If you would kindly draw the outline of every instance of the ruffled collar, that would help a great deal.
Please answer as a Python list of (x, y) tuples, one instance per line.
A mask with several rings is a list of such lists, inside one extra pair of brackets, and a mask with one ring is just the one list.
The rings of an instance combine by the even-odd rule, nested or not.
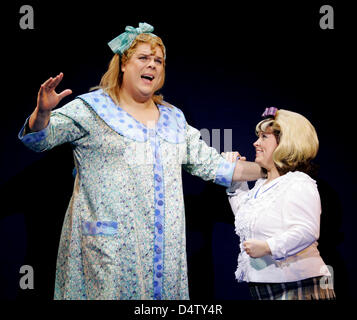
[(170, 107), (162, 105), (158, 105), (160, 116), (158, 121), (154, 129), (148, 129), (145, 125), (138, 121), (113, 101), (108, 94), (101, 89), (88, 93), (76, 97), (83, 101), (93, 109), (96, 113), (108, 126), (121, 135), (139, 142), (145, 142), (152, 133), (155, 132), (162, 138), (168, 142), (176, 144), (179, 143), (183, 143), (185, 140), (186, 120), (182, 111), (174, 106)]
[(312, 179), (309, 175), (299, 171), (290, 171), (285, 174), (267, 183), (266, 184), (266, 179), (260, 178), (256, 183), (253, 189), (250, 190), (248, 194), (248, 199), (251, 200), (251, 199), (258, 200), (251, 203), (263, 203), (265, 207), (266, 207), (280, 197), (282, 193), (286, 191), (287, 187), (288, 189), (294, 181), (304, 181), (316, 184), (316, 181)]

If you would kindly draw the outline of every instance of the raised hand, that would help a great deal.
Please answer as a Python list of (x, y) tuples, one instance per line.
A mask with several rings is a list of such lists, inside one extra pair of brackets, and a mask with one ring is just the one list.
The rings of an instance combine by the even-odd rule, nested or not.
[(42, 84), (38, 93), (37, 102), (37, 107), (39, 112), (42, 113), (50, 112), (54, 108), (55, 108), (62, 99), (72, 93), (71, 89), (67, 89), (58, 94), (55, 90), (57, 86), (63, 78), (63, 73), (61, 73), (54, 78), (50, 78)]
[(55, 90), (57, 86), (63, 78), (63, 73), (61, 73), (54, 78), (51, 78), (46, 81), (42, 84), (38, 93), (37, 101), (37, 105), (34, 111), (31, 115), (29, 121), (29, 129), (32, 131), (39, 131), (43, 129), (48, 125), (50, 118), (51, 110), (54, 109), (63, 98), (72, 93), (71, 89), (67, 89), (58, 94), (57, 94)]

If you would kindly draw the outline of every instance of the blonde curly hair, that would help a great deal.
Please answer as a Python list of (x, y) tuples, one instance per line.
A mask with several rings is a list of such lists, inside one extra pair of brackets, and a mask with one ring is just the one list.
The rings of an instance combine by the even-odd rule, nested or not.
[(290, 171), (303, 171), (309, 174), (312, 168), (311, 161), (316, 157), (319, 146), (319, 142), (315, 128), (310, 122), (310, 121), (300, 114), (290, 111), (281, 109), (276, 112), (275, 118), (265, 119), (258, 123), (255, 130), (257, 135), (261, 132), (265, 132), (270, 127), (276, 138), (278, 145), (273, 154), (273, 160), (280, 174), (284, 174)]

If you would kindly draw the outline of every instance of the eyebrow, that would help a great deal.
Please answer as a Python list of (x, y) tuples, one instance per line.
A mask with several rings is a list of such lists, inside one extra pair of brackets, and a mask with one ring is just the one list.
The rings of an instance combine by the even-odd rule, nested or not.
[(138, 55), (149, 56), (153, 56), (160, 59), (163, 59), (163, 57), (150, 53), (151, 54), (142, 52), (137, 52)]
[(270, 135), (274, 135), (274, 133), (272, 132), (263, 131), (259, 131), (258, 134)]

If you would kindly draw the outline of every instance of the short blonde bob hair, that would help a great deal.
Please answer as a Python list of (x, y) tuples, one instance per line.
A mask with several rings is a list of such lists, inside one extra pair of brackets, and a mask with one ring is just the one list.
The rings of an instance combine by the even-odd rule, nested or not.
[(281, 109), (276, 112), (275, 118), (265, 119), (258, 123), (255, 130), (257, 135), (261, 132), (265, 132), (270, 127), (277, 140), (278, 145), (273, 154), (273, 160), (280, 174), (284, 174), (290, 171), (302, 171), (308, 173), (312, 170), (311, 161), (316, 157), (319, 147), (319, 143), (316, 131), (313, 125), (303, 116), (297, 113), (290, 111)]
[[(101, 79), (99, 86), (91, 89), (96, 89), (100, 88), (107, 92), (116, 104), (119, 104), (119, 91), (122, 84), (123, 74), (121, 70), (121, 66), (126, 64), (126, 63), (132, 56), (135, 52), (137, 45), (143, 43), (148, 43), (151, 45), (151, 49), (154, 50), (157, 46), (161, 48), (164, 58), (166, 55), (166, 50), (164, 45), (162, 41), (158, 36), (142, 33), (137, 36), (130, 46), (121, 56), (116, 53), (111, 60), (108, 69)], [(163, 104), (163, 96), (160, 94), (153, 94), (153, 100), (155, 104)], [(165, 60), (163, 60), (164, 73), (158, 90), (162, 88), (165, 78)]]

